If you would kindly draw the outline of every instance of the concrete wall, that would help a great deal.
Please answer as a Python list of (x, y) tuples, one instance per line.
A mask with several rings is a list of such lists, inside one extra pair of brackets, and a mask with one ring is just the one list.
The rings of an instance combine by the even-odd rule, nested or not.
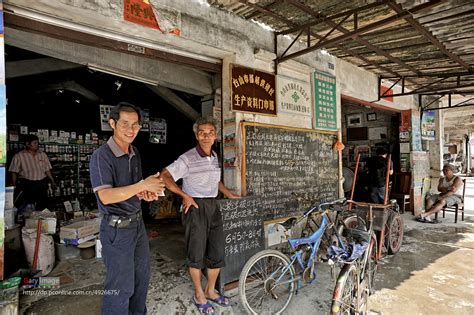
[[(312, 128), (312, 119), (282, 113), (275, 117), (230, 112), (230, 75), (229, 66), (233, 63), (244, 65), (263, 71), (274, 72), (273, 33), (253, 23), (195, 0), (151, 0), (157, 9), (177, 17), (181, 31), (181, 37), (165, 34), (157, 30), (131, 23), (123, 20), (123, 0), (5, 0), (5, 9), (46, 22), (110, 38), (125, 40), (130, 43), (209, 61), (220, 59), (223, 63), (222, 82), (222, 102), (224, 119), (234, 123), (238, 142), (240, 136), (239, 125), (241, 120), (304, 128)], [(305, 82), (311, 82), (311, 74), (316, 69), (335, 75), (337, 82), (336, 93), (338, 117), (341, 117), (341, 109), (340, 94), (371, 102), (377, 100), (377, 79), (376, 75), (320, 51), (316, 51), (279, 65), (278, 73)], [(381, 99), (378, 104), (401, 110), (417, 107), (413, 97), (402, 97), (391, 103)], [(240, 166), (224, 173), (226, 182), (233, 189), (240, 191)], [(285, 50), (291, 40), (282, 36), (278, 49), (280, 53)], [(288, 53), (306, 47), (297, 43)], [(237, 154), (237, 160), (243, 156), (238, 143)], [(340, 129), (341, 119), (337, 121)]]

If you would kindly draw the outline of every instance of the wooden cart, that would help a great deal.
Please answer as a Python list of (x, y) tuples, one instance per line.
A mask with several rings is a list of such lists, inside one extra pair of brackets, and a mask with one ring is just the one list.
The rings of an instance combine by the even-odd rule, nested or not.
[[(403, 239), (404, 229), (404, 225), (403, 218), (400, 213), (400, 208), (395, 199), (391, 200), (388, 200), (389, 190), (390, 155), (387, 157), (387, 167), (384, 204), (357, 202), (357, 208), (353, 208), (363, 217), (367, 215), (369, 208), (372, 208), (374, 228), (378, 237), (378, 249), (377, 254), (379, 258), (387, 254), (395, 254), (400, 250)], [(357, 157), (356, 169), (355, 169), (350, 198), (352, 200), (354, 196), (354, 190), (356, 182), (360, 157), (360, 153)], [(349, 207), (353, 207), (351, 203)]]

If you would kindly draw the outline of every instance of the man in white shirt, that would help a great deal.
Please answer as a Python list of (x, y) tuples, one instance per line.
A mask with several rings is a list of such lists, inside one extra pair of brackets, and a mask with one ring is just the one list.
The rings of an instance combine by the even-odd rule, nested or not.
[(462, 179), (454, 174), (454, 166), (451, 164), (445, 164), (443, 168), (443, 174), (446, 176), (439, 179), (438, 190), (441, 194), (436, 194), (429, 197), (426, 201), (426, 212), (421, 214), (416, 220), (423, 223), (438, 223), (438, 221), (434, 219), (431, 219), (431, 216), (435, 214), (441, 210), (445, 206), (451, 206), (457, 203), (462, 203), (463, 184)]
[[(241, 198), (234, 194), (220, 181), (221, 173), (216, 153), (212, 150), (217, 134), (217, 126), (213, 118), (204, 117), (197, 120), (193, 127), (198, 145), (180, 156), (176, 161), (167, 167), (161, 174), (167, 188), (182, 197), (183, 221), (185, 228), (185, 232), (187, 256), (186, 260), (195, 289), (195, 293), (193, 297), (193, 302), (202, 314), (210, 314), (214, 313), (214, 307), (207, 302), (209, 300), (222, 306), (229, 306), (229, 299), (218, 294), (215, 289), (215, 284), (221, 268), (225, 265), (223, 224), (222, 217), (217, 205), (216, 198), (219, 190), (229, 199)], [(201, 272), (202, 268), (207, 268), (207, 284), (204, 290), (201, 285)], [(183, 179), (182, 189), (177, 186), (175, 182), (181, 178)]]

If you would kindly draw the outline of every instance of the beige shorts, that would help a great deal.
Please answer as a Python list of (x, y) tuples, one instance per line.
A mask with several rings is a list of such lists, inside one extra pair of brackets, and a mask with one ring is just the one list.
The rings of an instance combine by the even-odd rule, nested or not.
[(448, 206), (452, 206), (458, 203), (462, 203), (462, 200), (461, 196), (457, 195), (453, 195), (446, 197), (440, 196), (439, 194), (435, 194), (428, 198), (433, 202), (433, 204), (440, 200), (442, 198), (446, 201), (446, 205)]

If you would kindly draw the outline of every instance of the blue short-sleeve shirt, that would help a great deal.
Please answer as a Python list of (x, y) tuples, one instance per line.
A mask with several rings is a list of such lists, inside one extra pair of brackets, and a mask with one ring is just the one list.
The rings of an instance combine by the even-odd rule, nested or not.
[(105, 144), (101, 146), (93, 152), (89, 165), (90, 169), (90, 175), (92, 187), (96, 195), (97, 200), (100, 212), (104, 214), (112, 214), (122, 216), (128, 216), (136, 213), (141, 210), (141, 202), (138, 197), (134, 196), (124, 201), (117, 203), (105, 205), (100, 201), (97, 192), (103, 189), (108, 188), (122, 187), (134, 184), (142, 180), (142, 169), (140, 157), (137, 149), (133, 146), (130, 147), (130, 152), (128, 155), (120, 149), (112, 137)]

